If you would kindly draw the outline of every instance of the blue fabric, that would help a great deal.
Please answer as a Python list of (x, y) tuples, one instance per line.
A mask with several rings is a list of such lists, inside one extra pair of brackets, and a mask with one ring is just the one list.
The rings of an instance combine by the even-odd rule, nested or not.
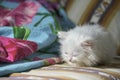
[[(52, 16), (49, 16), (44, 19), (38, 26), (34, 27), (34, 24), (39, 21), (42, 17), (43, 16), (36, 15), (33, 19), (32, 21), (33, 22), (27, 25), (25, 25), (25, 26), (30, 28), (31, 29), (31, 33), (27, 40), (33, 41), (37, 43), (38, 45), (38, 49), (44, 48), (45, 47), (52, 43), (54, 40), (55, 42), (56, 37), (57, 36), (53, 35), (50, 29), (49, 23), (52, 23), (50, 24), (54, 25), (54, 20)], [(3, 26), (5, 27), (0, 27), (0, 36), (4, 36), (14, 38), (13, 32), (13, 28), (10, 26)], [(50, 13), (42, 6), (41, 6), (38, 11), (38, 13)], [(10, 3), (7, 2), (3, 2), (2, 6), (3, 5), (7, 6), (6, 5), (5, 3), (7, 3), (10, 8), (10, 5), (12, 5), (12, 9), (14, 4), (10, 2)], [(14, 7), (17, 5), (16, 2)]]
[[(58, 57), (59, 55), (55, 53), (56, 54), (52, 54), (53, 52), (57, 52), (58, 50), (59, 44), (57, 42), (53, 45), (50, 45), (56, 41), (57, 37), (55, 34), (53, 34), (50, 28), (50, 25), (48, 24), (52, 24), (53, 27), (56, 28), (55, 23), (53, 22), (55, 22), (53, 17), (51, 16), (46, 17), (38, 26), (34, 27), (34, 24), (39, 21), (42, 17), (42, 16), (37, 15), (33, 18), (32, 23), (25, 25), (25, 26), (30, 28), (31, 29), (31, 33), (28, 38), (27, 40), (33, 41), (37, 43), (38, 45), (38, 50), (41, 50), (49, 46), (51, 47), (47, 50), (51, 52), (52, 53), (43, 53), (39, 51), (34, 53), (26, 58), (26, 59), (21, 60), (14, 63), (1, 63), (0, 66), (0, 76), (1, 76), (12, 73), (17, 72), (25, 71), (30, 69), (40, 67), (45, 65), (43, 61), (44, 60), (32, 61), (28, 59), (31, 59), (37, 56), (38, 57), (43, 58)], [(4, 36), (14, 38), (13, 29), (11, 26), (2, 26), (4, 27), (0, 27), (0, 36)], [(72, 27), (70, 26), (74, 27), (74, 25), (67, 17), (67, 16), (63, 10), (60, 10), (61, 15), (63, 15), (63, 17), (60, 21), (61, 24), (63, 28), (66, 27), (65, 30), (66, 28), (68, 29)], [(1, 4), (7, 7), (13, 8), (19, 5), (16, 3), (14, 3), (3, 1)], [(42, 6), (41, 6), (38, 11), (38, 12), (43, 13), (50, 13), (49, 11)]]
[[(27, 60), (23, 59), (25, 60), (21, 60), (14, 63), (4, 63), (0, 64), (0, 76), (1, 76), (12, 73), (24, 71), (29, 70), (31, 69), (40, 67), (45, 66), (44, 60), (33, 61)], [(36, 53), (33, 54), (29, 56), (28, 55), (29, 59), (35, 57), (35, 56), (43, 58), (57, 57), (57, 55), (55, 54), (48, 54), (36, 52)]]
[[(31, 30), (30, 36), (29, 36), (27, 40), (33, 41), (37, 43), (38, 45), (38, 50), (42, 49), (42, 48), (46, 47), (55, 41), (57, 37), (55, 36), (57, 35), (53, 35), (50, 28), (49, 24), (50, 22), (53, 26), (54, 24), (54, 18), (53, 20), (52, 16), (49, 16), (44, 19), (38, 26), (34, 27), (34, 24), (42, 18), (42, 16), (36, 15), (33, 19), (32, 21), (33, 22), (27, 25), (25, 25), (25, 26), (30, 28)], [(15, 62), (16, 63), (1, 63), (0, 66), (0, 76), (1, 76), (15, 72), (18, 72), (28, 70), (32, 68), (34, 68), (39, 67), (45, 65), (43, 61), (44, 60), (35, 61), (27, 60), (23, 59), (23, 60)], [(14, 38), (13, 32), (13, 28), (10, 26), (2, 26), (4, 27), (0, 27), (0, 36), (4, 36)], [(32, 58), (36, 56), (41, 58), (56, 57), (56, 54), (49, 54), (38, 52), (34, 53), (32, 55), (28, 56), (29, 60), (31, 57), (29, 56), (32, 56)], [(15, 3), (7, 2), (6, 1), (1, 4), (7, 7), (13, 8), (17, 6), (19, 4)], [(50, 13), (42, 6), (41, 6), (38, 11), (38, 12), (43, 13)]]
[(0, 76), (2, 76), (6, 74), (10, 74), (11, 73), (24, 71), (28, 70), (32, 68), (36, 68), (44, 65), (43, 61), (41, 60), (39, 61), (26, 62), (22, 61), (17, 63), (4, 65), (5, 66), (0, 67), (1, 68), (0, 71)]

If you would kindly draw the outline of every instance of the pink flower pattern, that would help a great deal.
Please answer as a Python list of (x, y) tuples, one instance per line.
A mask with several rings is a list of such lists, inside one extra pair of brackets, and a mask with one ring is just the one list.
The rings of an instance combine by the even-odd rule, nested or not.
[(22, 59), (31, 54), (37, 50), (37, 44), (34, 42), (26, 40), (15, 39), (13, 38), (4, 37), (0, 36), (0, 61), (3, 62), (12, 62)]
[(8, 9), (5, 9), (1, 7), (0, 8), (0, 26), (7, 25), (9, 25), (8, 20), (5, 19), (6, 15), (12, 10)]
[[(30, 23), (32, 20), (32, 19), (36, 13), (40, 5), (40, 4), (37, 3), (32, 1), (26, 1), (21, 3), (20, 4), (17, 8), (16, 8), (12, 10), (4, 9), (0, 8), (2, 11), (0, 13), (0, 19), (2, 16), (2, 20), (0, 20), (0, 26), (7, 26), (11, 25), (20, 26)], [(5, 14), (1, 14), (5, 12), (6, 12)]]

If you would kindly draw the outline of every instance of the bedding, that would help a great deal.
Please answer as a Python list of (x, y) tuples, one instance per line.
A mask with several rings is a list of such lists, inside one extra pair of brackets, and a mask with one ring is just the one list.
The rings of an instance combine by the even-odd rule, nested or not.
[(0, 60), (2, 62), (14, 62), (23, 58), (29, 55), (37, 50), (37, 44), (34, 43), (34, 42), (23, 40), (12, 39), (7, 37), (0, 36), (0, 40), (1, 44), (0, 42), (1, 46), (1, 50), (0, 51), (1, 51)]
[[(59, 59), (58, 50), (57, 35), (56, 37), (57, 32), (63, 28), (65, 26), (71, 25), (72, 28), (75, 25), (71, 22), (70, 22), (69, 18), (67, 18), (66, 14), (62, 8), (61, 9), (59, 4), (59, 6), (60, 12), (59, 10), (52, 12), (54, 9), (52, 11), (50, 10), (41, 2), (42, 0), (4, 0), (0, 1), (0, 76), (8, 75), (15, 72), (19, 72), (29, 70), (34, 68), (41, 67), (47, 65), (51, 65), (63, 62)], [(61, 24), (58, 23), (62, 21), (65, 22), (67, 22), (61, 26)], [(58, 9), (56, 5), (54, 8)], [(52, 4), (57, 4), (55, 3), (49, 3)], [(60, 15), (56, 14), (59, 12)], [(67, 27), (65, 28), (69, 29), (69, 27)], [(59, 16), (60, 16), (62, 17), (60, 18)]]

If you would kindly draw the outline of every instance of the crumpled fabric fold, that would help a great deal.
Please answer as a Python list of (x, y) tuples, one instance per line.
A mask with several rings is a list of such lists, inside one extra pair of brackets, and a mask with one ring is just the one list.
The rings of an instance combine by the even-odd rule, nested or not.
[(22, 59), (31, 54), (37, 50), (37, 44), (34, 42), (26, 40), (23, 40), (11, 38), (0, 36), (0, 62), (12, 62)]

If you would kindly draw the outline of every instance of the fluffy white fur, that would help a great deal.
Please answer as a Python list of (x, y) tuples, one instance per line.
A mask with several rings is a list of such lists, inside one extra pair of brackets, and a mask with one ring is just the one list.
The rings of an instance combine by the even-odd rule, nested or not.
[(98, 25), (82, 25), (84, 26), (75, 27), (75, 28), (68, 31), (67, 32), (61, 31), (58, 33), (59, 41), (61, 45), (60, 46), (60, 50), (61, 56), (64, 61), (70, 65), (75, 66), (95, 66), (99, 64), (100, 63), (107, 63), (115, 56), (116, 52), (116, 46), (112, 38), (112, 37), (102, 26)]

